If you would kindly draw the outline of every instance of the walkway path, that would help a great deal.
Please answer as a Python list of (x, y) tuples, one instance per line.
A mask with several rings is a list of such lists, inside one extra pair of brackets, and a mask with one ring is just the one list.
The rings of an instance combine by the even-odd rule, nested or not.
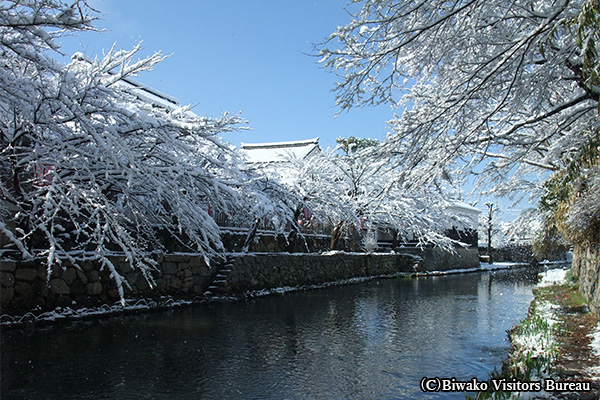
[(548, 307), (551, 312), (551, 318), (555, 321), (558, 328), (555, 340), (559, 350), (559, 354), (553, 362), (554, 372), (552, 378), (564, 382), (590, 382), (592, 391), (549, 393), (550, 397), (539, 397), (564, 400), (595, 400), (600, 399), (600, 325), (598, 320), (588, 309), (575, 286), (568, 283), (563, 272), (556, 271), (554, 279), (548, 278), (542, 281), (541, 287), (552, 283), (556, 284), (551, 291), (538, 291), (536, 295), (537, 301), (547, 301)]

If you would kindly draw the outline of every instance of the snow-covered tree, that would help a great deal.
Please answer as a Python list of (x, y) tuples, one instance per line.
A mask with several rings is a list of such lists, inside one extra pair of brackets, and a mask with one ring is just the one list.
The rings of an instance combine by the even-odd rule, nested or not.
[(83, 259), (94, 259), (110, 271), (123, 296), (123, 280), (108, 257), (112, 251), (124, 252), (131, 266), (140, 270), (152, 285), (150, 271), (155, 264), (148, 252), (161, 247), (160, 236), (166, 234), (208, 258), (221, 248), (219, 229), (207, 210), (206, 204), (225, 212), (240, 203), (243, 180), (235, 153), (219, 139), (218, 133), (234, 130), (241, 121), (237, 115), (227, 115), (217, 118), (200, 117), (171, 99), (133, 82), (130, 77), (149, 69), (163, 58), (160, 54), (134, 61), (138, 46), (130, 51), (110, 51), (101, 59), (88, 60), (82, 55), (75, 55), (72, 62), (65, 67), (53, 58), (59, 50), (56, 39), (66, 33), (93, 29), (94, 12), (85, 1), (76, 1), (70, 6), (59, 0), (9, 0), (0, 4), (0, 187), (2, 197), (0, 208), (0, 230), (7, 239), (5, 249), (17, 249), (25, 257), (45, 256), (49, 275), (53, 265), (69, 260), (75, 263)]
[(600, 245), (600, 135), (594, 140), (590, 141), (588, 145), (582, 147), (568, 163), (566, 168), (554, 174), (545, 184), (545, 192), (539, 204), (544, 217), (544, 228), (541, 245), (554, 239), (560, 234), (572, 243), (592, 245)]
[(362, 237), (364, 246), (380, 230), (391, 232), (401, 240), (416, 241), (420, 245), (434, 244), (451, 251), (454, 242), (445, 235), (445, 230), (456, 224), (456, 217), (447, 212), (446, 207), (450, 204), (441, 187), (431, 184), (415, 187), (409, 182), (401, 182), (396, 176), (396, 172), (387, 165), (387, 160), (371, 150), (379, 142), (365, 139), (348, 138), (338, 140), (339, 145), (335, 149), (326, 151), (306, 160), (295, 160), (287, 171), (281, 170), (285, 177), (282, 182), (291, 182), (301, 196), (305, 205), (310, 208), (318, 219), (325, 221), (333, 228), (331, 248), (335, 248), (336, 242), (344, 228), (351, 229), (357, 238)]
[(287, 238), (288, 244), (291, 248), (294, 241), (298, 235), (302, 236), (299, 218), (305, 204), (302, 189), (297, 186), (290, 177), (288, 168), (271, 169), (245, 165), (243, 173), (246, 178), (246, 182), (244, 186), (245, 198), (238, 205), (232, 217), (234, 224), (248, 227), (249, 229), (243, 249), (244, 253), (249, 251), (250, 245), (254, 239), (260, 226), (268, 226), (283, 235), (288, 228)]
[(357, 0), (348, 5), (353, 19), (345, 26), (339, 27), (318, 50), (323, 66), (337, 72), (341, 77), (336, 89), (338, 106), (344, 111), (356, 106), (389, 103), (401, 113), (390, 122), (391, 133), (380, 149), (393, 159), (401, 178), (419, 184), (443, 177), (450, 169), (479, 174), (480, 182), (491, 186), (498, 195), (520, 190), (539, 196), (544, 182), (551, 173), (564, 169), (570, 158), (598, 136), (598, 102), (599, 96), (600, 4), (599, 0), (520, 0), (460, 1)]

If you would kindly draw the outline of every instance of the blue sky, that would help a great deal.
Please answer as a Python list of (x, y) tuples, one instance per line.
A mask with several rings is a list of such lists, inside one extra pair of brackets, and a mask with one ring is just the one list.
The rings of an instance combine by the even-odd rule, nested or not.
[[(335, 96), (332, 91), (336, 81), (336, 75), (321, 68), (313, 54), (313, 45), (325, 40), (338, 26), (345, 25), (350, 18), (345, 8), (347, 0), (292, 1), (288, 0), (171, 0), (90, 0), (90, 4), (100, 12), (96, 27), (105, 32), (78, 33), (62, 40), (62, 51), (69, 57), (79, 50), (91, 57), (99, 57), (115, 43), (116, 49), (131, 49), (140, 41), (144, 43), (140, 58), (160, 51), (170, 57), (136, 79), (178, 99), (184, 105), (191, 105), (197, 115), (218, 116), (224, 112), (239, 113), (248, 123), (250, 130), (223, 135), (225, 140), (237, 146), (242, 142), (251, 143), (308, 139), (318, 137), (323, 148), (334, 147), (336, 138), (352, 136), (384, 139), (387, 132), (386, 121), (393, 117), (393, 110), (388, 106), (357, 108), (336, 116)], [(501, 216), (511, 221), (525, 205), (511, 210), (510, 202), (500, 200)]]
[(139, 42), (143, 42), (142, 57), (159, 51), (170, 57), (155, 67), (154, 71), (141, 74), (138, 80), (178, 99), (183, 104), (192, 105), (196, 114), (216, 117), (226, 111), (241, 114), (252, 130), (223, 136), (230, 143), (298, 140), (319, 137), (322, 147), (334, 146), (336, 137), (356, 136), (383, 139), (386, 133), (386, 121), (392, 118), (393, 113), (389, 106), (354, 109), (336, 117), (335, 97), (332, 91), (336, 78), (334, 74), (320, 68), (313, 54), (313, 45), (323, 41), (338, 26), (349, 22), (344, 0), (301, 1), (281, 0), (221, 0), (217, 1), (201, 0), (172, 1), (156, 0), (92, 0), (91, 4), (102, 14), (95, 25), (106, 32), (78, 34), (62, 41), (63, 51), (69, 56), (77, 50), (98, 58), (115, 43), (117, 49), (130, 49)]

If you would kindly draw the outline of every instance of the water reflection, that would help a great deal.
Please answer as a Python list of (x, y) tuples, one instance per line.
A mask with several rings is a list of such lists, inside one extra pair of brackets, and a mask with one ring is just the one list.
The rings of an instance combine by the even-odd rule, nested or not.
[(82, 322), (30, 332), (2, 332), (1, 395), (3, 399), (25, 398), (30, 399), (224, 399), (354, 399), (465, 398), (462, 394), (422, 394), (418, 383), (423, 376), (455, 377), (465, 381), (473, 377), (485, 379), (490, 371), (502, 362), (508, 347), (506, 331), (526, 315), (535, 276), (521, 271), (461, 275), (410, 280), (381, 280), (355, 285), (295, 293), (226, 304), (212, 304), (162, 313), (108, 319), (100, 322)]

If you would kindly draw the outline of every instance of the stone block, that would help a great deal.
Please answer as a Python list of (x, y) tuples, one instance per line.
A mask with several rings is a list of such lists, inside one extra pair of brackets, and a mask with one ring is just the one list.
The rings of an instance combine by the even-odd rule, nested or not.
[(0, 271), (7, 272), (14, 272), (16, 269), (16, 262), (14, 261), (6, 261), (2, 260), (1, 262), (0, 260)]
[(195, 274), (204, 277), (208, 277), (213, 275), (214, 271), (214, 268), (209, 268), (205, 266), (203, 267), (198, 267), (198, 271), (197, 273), (195, 269), (193, 272)]
[(36, 294), (44, 294), (47, 292), (47, 288), (46, 279), (42, 280), (42, 279), (37, 278), (33, 281), (32, 286), (33, 292)]
[(163, 262), (161, 266), (162, 268), (162, 272), (165, 274), (170, 274), (168, 275), (176, 274), (178, 270), (178, 267), (176, 263), (172, 262)]
[(33, 308), (39, 307), (42, 308), (45, 306), (46, 302), (46, 301), (45, 297), (41, 296), (34, 295), (33, 299), (32, 297)]
[(76, 270), (77, 278), (78, 276), (79, 281), (85, 285), (87, 285), (88, 281), (88, 278), (84, 272), (80, 270)]
[(72, 267), (67, 269), (63, 272), (63, 273), (61, 277), (67, 284), (71, 284), (73, 282), (77, 279), (77, 276), (76, 269)]
[(176, 290), (177, 290), (181, 288), (182, 280), (175, 276), (171, 278), (170, 283), (170, 287)]
[(54, 264), (53, 266), (52, 264), (51, 270), (52, 274), (50, 275), (54, 278), (59, 278), (61, 277), (63, 272), (63, 268), (62, 266), (58, 264)]
[(43, 265), (45, 266), (39, 266), (37, 269), (37, 277), (40, 279), (45, 280), (43, 281), (47, 280), (47, 266)]
[(112, 256), (110, 257), (110, 261), (115, 265), (123, 263), (128, 263), (128, 261), (127, 257), (123, 255), (124, 256), (118, 255), (120, 256)]
[(10, 288), (2, 288), (0, 291), (0, 300), (1, 304), (6, 304), (12, 301), (12, 300), (14, 296), (14, 290), (11, 286)]
[(18, 281), (15, 285), (14, 289), (16, 293), (20, 294), (24, 299), (28, 299), (32, 297), (33, 295), (33, 291), (30, 283), (28, 282), (22, 281)]
[(158, 290), (158, 291), (162, 291), (167, 287), (167, 283), (165, 279), (159, 278), (161, 279), (156, 279), (156, 286)]
[(80, 266), (83, 271), (86, 272), (90, 272), (95, 270), (96, 268), (96, 267), (95, 263), (91, 260), (87, 260), (82, 262), (81, 262)]
[(191, 288), (194, 284), (194, 282), (193, 278), (189, 277), (187, 278), (185, 278), (182, 282), (181, 289), (187, 289)]
[(58, 295), (66, 295), (70, 294), (70, 288), (66, 282), (63, 279), (57, 278), (50, 280), (49, 286), (50, 290), (57, 294)]
[(13, 273), (9, 272), (0, 272), (0, 284), (4, 287), (14, 287), (15, 281), (15, 277)]
[(119, 263), (116, 267), (117, 270), (120, 271), (121, 274), (126, 274), (130, 272), (134, 271), (134, 269), (129, 262), (122, 262), (124, 263)]
[(87, 289), (86, 285), (79, 280), (76, 280), (70, 284), (71, 295), (75, 295), (78, 296), (87, 294)]
[(31, 268), (18, 268), (15, 272), (15, 276), (17, 280), (33, 281), (36, 276), (37, 276), (37, 272), (35, 269)]
[(97, 281), (86, 284), (88, 285), (87, 286), (87, 291), (90, 296), (96, 296), (101, 294), (103, 290), (103, 287), (101, 283)]
[(164, 262), (170, 262), (175, 263), (180, 262), (189, 261), (189, 256), (187, 256), (187, 261), (185, 256), (177, 254), (167, 254), (165, 255), (164, 256)]
[(189, 263), (190, 267), (194, 268), (199, 267), (206, 267), (203, 257), (197, 256), (191, 256), (189, 260)]
[(58, 295), (55, 300), (55, 307), (70, 307), (73, 305), (73, 301), (69, 295), (64, 294), (62, 295)]
[(132, 271), (134, 272), (130, 272), (126, 275), (126, 279), (128, 283), (132, 286), (135, 286), (138, 281), (139, 278), (140, 280), (140, 273), (137, 271)]
[(87, 276), (90, 283), (91, 282), (99, 282), (100, 280), (100, 276), (98, 271), (94, 270), (94, 271), (89, 272)]
[(137, 281), (137, 282), (135, 286), (138, 290), (142, 291), (146, 291), (150, 290), (150, 287), (146, 279), (142, 277), (140, 277)]

